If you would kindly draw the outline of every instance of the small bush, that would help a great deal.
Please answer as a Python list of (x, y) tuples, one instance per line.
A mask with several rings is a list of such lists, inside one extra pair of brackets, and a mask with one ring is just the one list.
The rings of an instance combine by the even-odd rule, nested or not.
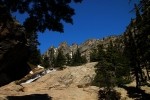
[(99, 100), (120, 100), (121, 96), (122, 95), (115, 90), (111, 90), (103, 89), (105, 90), (100, 90), (99, 93)]

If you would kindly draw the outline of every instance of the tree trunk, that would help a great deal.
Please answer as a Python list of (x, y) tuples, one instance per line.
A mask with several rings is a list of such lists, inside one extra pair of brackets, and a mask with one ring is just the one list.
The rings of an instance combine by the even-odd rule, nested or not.
[(145, 66), (148, 79), (149, 80), (150, 80), (149, 71), (148, 66), (147, 68), (147, 63)]

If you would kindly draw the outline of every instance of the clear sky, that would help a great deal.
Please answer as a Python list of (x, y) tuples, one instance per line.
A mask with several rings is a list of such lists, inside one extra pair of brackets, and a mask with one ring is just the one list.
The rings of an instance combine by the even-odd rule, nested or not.
[(53, 46), (57, 47), (60, 43), (66, 41), (70, 46), (73, 42), (74, 43), (80, 44), (89, 39), (94, 39), (92, 38), (99, 39), (108, 36), (112, 35), (116, 35), (121, 34), (125, 31), (126, 27), (129, 23), (132, 17), (133, 18), (134, 17), (134, 13), (129, 13), (129, 11), (133, 9), (134, 1), (138, 1), (136, 0), (132, 0), (132, 3), (129, 4), (128, 0), (82, 0), (84, 1), (80, 4), (71, 4), (71, 6), (75, 9), (76, 15), (73, 16), (74, 23), (73, 25), (69, 24), (64, 24), (64, 33), (58, 33), (50, 31), (51, 32), (47, 31), (43, 34), (39, 34), (39, 42), (42, 44), (38, 47), (41, 51), (41, 53), (44, 53), (49, 47), (53, 45)]
[[(76, 15), (73, 16), (74, 23), (73, 25), (69, 24), (64, 24), (64, 33), (60, 33), (49, 31), (48, 30), (43, 33), (39, 33), (39, 37), (38, 39), (41, 44), (39, 47), (39, 48), (42, 54), (43, 53), (51, 46), (57, 47), (60, 43), (65, 41), (66, 42), (70, 45), (73, 43), (75, 43), (80, 44), (89, 39), (99, 39), (108, 36), (113, 35), (117, 35), (122, 34), (125, 30), (131, 19), (132, 18), (134, 18), (135, 14), (136, 13), (128, 13), (133, 9), (134, 5), (134, 2), (136, 2), (139, 0), (132, 0), (132, 1), (129, 5), (129, 0), (82, 0), (84, 1), (80, 4), (71, 4), (71, 5), (75, 10)], [(23, 21), (22, 17), (20, 16), (16, 16), (19, 20)]]

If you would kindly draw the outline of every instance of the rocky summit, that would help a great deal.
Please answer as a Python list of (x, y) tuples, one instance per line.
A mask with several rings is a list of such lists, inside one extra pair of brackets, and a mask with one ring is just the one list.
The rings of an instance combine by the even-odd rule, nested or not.
[[(111, 42), (109, 41), (115, 42), (117, 39), (120, 40), (122, 39), (122, 36), (108, 36), (110, 37), (106, 37), (101, 39), (90, 39), (86, 41), (79, 45), (80, 44), (73, 43), (72, 45), (68, 45), (67, 42), (64, 42), (60, 43), (60, 45), (56, 48), (55, 49), (52, 45), (43, 55), (43, 57), (47, 57), (49, 58), (49, 62), (51, 62), (51, 57), (54, 53), (55, 57), (58, 53), (59, 48), (63, 53), (64, 55), (69, 54), (71, 58), (73, 54), (77, 52), (77, 50), (78, 48), (82, 56), (85, 56), (88, 62), (90, 62), (90, 54), (93, 49), (97, 48), (97, 45), (101, 44), (105, 47), (103, 48), (107, 48), (109, 43)], [(54, 49), (54, 51), (52, 54), (52, 50)]]

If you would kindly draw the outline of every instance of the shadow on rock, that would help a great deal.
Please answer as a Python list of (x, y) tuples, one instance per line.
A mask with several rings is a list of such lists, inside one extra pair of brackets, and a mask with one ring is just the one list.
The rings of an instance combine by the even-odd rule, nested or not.
[(8, 96), (7, 99), (10, 100), (52, 100), (52, 97), (48, 96), (48, 94), (32, 94), (32, 95), (18, 96)]
[(134, 99), (135, 100), (149, 100), (150, 96), (150, 94), (145, 93), (145, 90), (141, 90), (141, 89), (135, 87), (121, 86), (121, 88), (124, 88), (126, 90), (129, 97)]

